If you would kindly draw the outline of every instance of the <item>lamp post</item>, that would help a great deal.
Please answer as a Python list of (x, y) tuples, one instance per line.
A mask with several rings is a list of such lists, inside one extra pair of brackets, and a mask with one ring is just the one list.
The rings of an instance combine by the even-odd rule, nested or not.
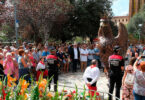
[(11, 2), (14, 6), (14, 13), (15, 25), (15, 31), (16, 39), (16, 43), (17, 49), (19, 45), (18, 40), (18, 26), (19, 28), (17, 17), (17, 5), (19, 1), (20, 0), (11, 0)]
[(139, 30), (140, 30), (138, 33), (139, 35), (139, 42), (140, 44), (141, 35), (141, 31), (142, 24), (137, 25), (139, 26)]

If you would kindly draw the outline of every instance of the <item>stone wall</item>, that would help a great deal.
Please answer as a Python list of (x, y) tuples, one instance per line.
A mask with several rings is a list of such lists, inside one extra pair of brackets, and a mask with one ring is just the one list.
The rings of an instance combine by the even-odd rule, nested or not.
[(123, 23), (124, 25), (128, 24), (129, 20), (129, 17), (127, 16), (116, 16), (112, 18), (112, 20), (117, 26), (117, 23)]

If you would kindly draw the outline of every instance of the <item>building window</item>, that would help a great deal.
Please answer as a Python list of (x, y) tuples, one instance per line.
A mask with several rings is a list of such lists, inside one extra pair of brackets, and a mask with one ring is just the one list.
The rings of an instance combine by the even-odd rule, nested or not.
[(121, 20), (124, 22), (124, 19)]

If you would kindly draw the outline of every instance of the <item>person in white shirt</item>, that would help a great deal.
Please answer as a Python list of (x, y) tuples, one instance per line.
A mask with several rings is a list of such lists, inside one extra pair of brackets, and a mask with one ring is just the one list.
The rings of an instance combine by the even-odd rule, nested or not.
[(83, 78), (85, 82), (89, 89), (89, 92), (93, 97), (96, 90), (97, 92), (97, 88), (96, 85), (98, 78), (99, 80), (100, 75), (100, 71), (98, 67), (95, 66), (97, 66), (97, 62), (94, 58), (94, 61), (93, 59), (91, 63), (93, 64), (86, 68), (86, 69), (84, 73)]
[(87, 66), (88, 52), (87, 47), (85, 43), (82, 47), (82, 49), (80, 51), (80, 57), (81, 65), (81, 69), (82, 73), (86, 68)]
[(32, 54), (37, 64), (39, 62), (39, 58), (40, 59), (36, 48), (33, 48), (33, 50)]
[(43, 58), (42, 57), (36, 68), (36, 71), (41, 70), (45, 70), (45, 65), (43, 60), (45, 59)]
[(44, 58), (42, 58), (44, 57), (40, 58), (40, 62), (38, 64), (36, 68), (37, 73), (36, 80), (38, 81), (39, 78), (41, 74), (43, 74), (43, 78), (47, 78), (48, 74), (48, 70), (46, 70), (45, 63), (44, 62)]
[(77, 66), (79, 63), (80, 56), (80, 52), (78, 47), (76, 43), (74, 43), (72, 48), (70, 48), (70, 58), (72, 62), (72, 70), (73, 72), (77, 72)]

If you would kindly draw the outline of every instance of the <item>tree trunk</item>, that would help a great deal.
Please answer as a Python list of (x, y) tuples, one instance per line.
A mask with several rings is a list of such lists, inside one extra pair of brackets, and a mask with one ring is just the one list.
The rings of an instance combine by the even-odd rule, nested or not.
[(93, 42), (93, 37), (90, 37), (90, 41), (92, 45)]
[(62, 43), (65, 43), (67, 39), (65, 37), (63, 38), (62, 39)]
[(48, 45), (48, 41), (50, 36), (50, 32), (52, 28), (53, 24), (52, 26), (52, 23), (48, 23), (50, 24), (44, 26), (44, 39), (45, 45), (49, 46)]

